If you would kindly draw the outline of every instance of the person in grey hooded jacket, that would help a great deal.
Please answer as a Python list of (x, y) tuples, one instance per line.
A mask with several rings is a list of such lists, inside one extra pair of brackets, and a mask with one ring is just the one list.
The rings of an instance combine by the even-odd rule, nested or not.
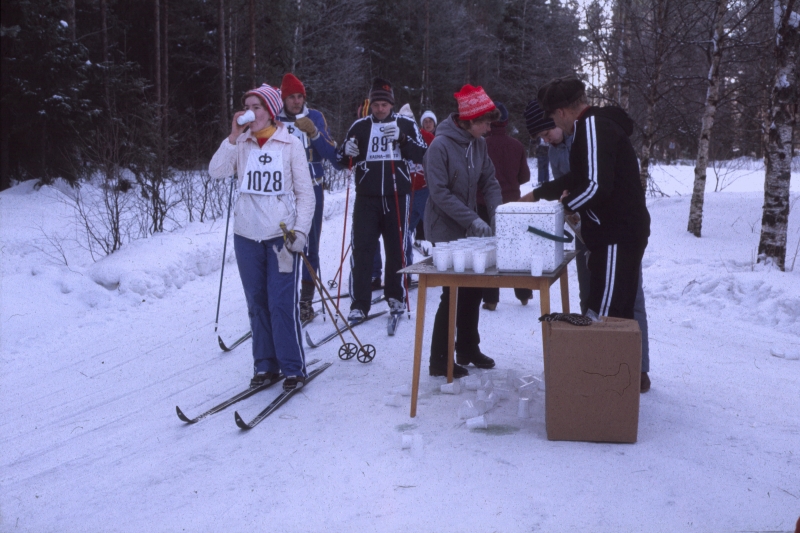
[[(466, 85), (455, 95), (459, 111), (440, 123), (436, 130), (436, 136), (427, 151), (424, 160), (425, 173), (430, 193), (424, 214), (425, 234), (433, 244), (455, 240), (467, 236), (492, 236), (492, 228), (477, 215), (477, 190), (483, 194), (490, 217), (502, 202), (501, 188), (495, 177), (494, 165), (489, 157), (484, 136), (490, 129), (490, 123), (498, 119), (500, 114), (493, 102), (480, 87)], [(492, 368), (495, 364), (493, 360), (480, 352), (478, 327), (482, 288), (459, 288), (458, 293), (456, 328), (456, 363), (453, 376), (457, 378), (468, 375), (467, 369), (460, 365), (472, 364), (479, 368)], [(430, 376), (446, 376), (447, 362), (449, 300), (449, 288), (444, 287), (440, 304), (435, 317), (431, 346)]]

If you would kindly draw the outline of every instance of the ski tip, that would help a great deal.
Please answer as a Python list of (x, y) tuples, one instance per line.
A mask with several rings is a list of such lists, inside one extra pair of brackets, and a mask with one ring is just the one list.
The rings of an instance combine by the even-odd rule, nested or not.
[(226, 352), (230, 351), (230, 348), (227, 347), (221, 337), (221, 336), (218, 335), (218, 342), (219, 346), (222, 350)]
[(191, 421), (181, 410), (177, 405), (176, 408), (177, 415), (181, 421), (188, 423), (191, 423)]
[(235, 412), (235, 420), (236, 424), (240, 429), (245, 430), (246, 430), (250, 429), (250, 426), (245, 422), (244, 421), (238, 413), (239, 412)]

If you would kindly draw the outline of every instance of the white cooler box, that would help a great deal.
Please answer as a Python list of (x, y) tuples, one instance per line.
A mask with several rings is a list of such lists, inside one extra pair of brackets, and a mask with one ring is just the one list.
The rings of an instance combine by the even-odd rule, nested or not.
[(495, 233), (497, 245), (497, 259), (496, 266), (499, 271), (531, 271), (531, 258), (535, 253), (543, 258), (543, 271), (552, 271), (563, 262), (564, 254), (563, 242), (557, 242), (534, 234), (528, 231), (529, 226), (543, 231), (561, 238), (564, 236), (564, 213), (562, 203), (541, 201), (537, 202), (513, 202), (499, 206), (496, 211), (495, 222)]

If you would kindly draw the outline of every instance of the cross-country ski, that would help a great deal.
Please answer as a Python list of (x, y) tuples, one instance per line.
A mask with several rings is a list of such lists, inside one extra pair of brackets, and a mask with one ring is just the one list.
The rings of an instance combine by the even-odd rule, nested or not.
[[(252, 396), (262, 391), (283, 380), (284, 376), (280, 374), (273, 379), (262, 384), (256, 387), (250, 387), (236, 394), (224, 401), (195, 417), (191, 418), (184, 414), (180, 407), (176, 406), (177, 415), (184, 423), (193, 424), (211, 415), (219, 412), (236, 403)], [(307, 366), (311, 366), (319, 362), (319, 359), (315, 359), (307, 363)]]
[(243, 430), (247, 430), (251, 429), (266, 418), (289, 400), (295, 394), (304, 389), (307, 384), (333, 364), (331, 363), (324, 363), (322, 366), (309, 372), (303, 387), (280, 393), (268, 406), (249, 422), (244, 421), (238, 412), (234, 413), (235, 422), (238, 427)]

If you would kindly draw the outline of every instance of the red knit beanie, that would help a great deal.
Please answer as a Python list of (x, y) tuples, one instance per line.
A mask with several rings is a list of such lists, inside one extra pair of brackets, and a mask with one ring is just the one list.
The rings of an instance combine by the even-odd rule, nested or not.
[(497, 108), (494, 103), (485, 92), (481, 86), (475, 87), (469, 84), (462, 86), (460, 91), (454, 94), (458, 104), (459, 119), (464, 121), (473, 120)]
[(295, 76), (291, 73), (286, 73), (283, 78), (280, 89), (281, 89), (281, 93), (284, 98), (294, 94), (302, 94), (305, 99), (306, 93), (303, 83)]

